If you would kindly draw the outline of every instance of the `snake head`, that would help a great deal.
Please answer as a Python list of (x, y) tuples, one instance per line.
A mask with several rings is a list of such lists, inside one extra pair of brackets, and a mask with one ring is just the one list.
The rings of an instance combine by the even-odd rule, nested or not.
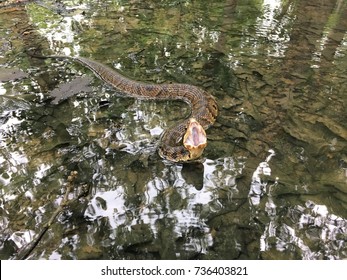
[(204, 129), (195, 118), (190, 118), (188, 123), (186, 132), (183, 138), (183, 144), (185, 148), (189, 151), (190, 155), (190, 160), (193, 160), (201, 156), (205, 147), (207, 146), (207, 140), (206, 133)]

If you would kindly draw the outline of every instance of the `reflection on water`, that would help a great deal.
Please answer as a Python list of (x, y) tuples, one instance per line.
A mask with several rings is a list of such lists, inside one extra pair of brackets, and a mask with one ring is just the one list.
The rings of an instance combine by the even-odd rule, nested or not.
[[(170, 224), (168, 240), (161, 241), (171, 243), (175, 240), (182, 239), (175, 257), (180, 257), (180, 251), (193, 254), (197, 252), (205, 254), (209, 247), (213, 245), (213, 237), (208, 222), (208, 217), (216, 214), (223, 209), (223, 203), (220, 199), (220, 192), (224, 192), (230, 202), (232, 201), (233, 195), (237, 193), (236, 176), (242, 172), (242, 167), (236, 168), (232, 158), (225, 158), (221, 160), (206, 160), (203, 165), (203, 174), (190, 173), (190, 176), (202, 175), (203, 189), (197, 189), (183, 178), (183, 167), (168, 165), (158, 174), (144, 182), (143, 191), (140, 198), (135, 205), (129, 202), (129, 193), (125, 187), (117, 185), (114, 190), (108, 190), (102, 185), (97, 189), (86, 210), (85, 216), (89, 221), (106, 220), (110, 234), (108, 242), (109, 246), (117, 244), (129, 234), (136, 234), (139, 224), (146, 227), (146, 235), (152, 241), (160, 237), (162, 228), (161, 223)], [(133, 242), (144, 242), (141, 240), (133, 240)], [(93, 239), (92, 235), (88, 238)]]
[[(5, 1), (0, 7), (0, 259), (16, 258), (19, 251), (35, 240), (46, 223), (64, 200), (71, 172), (76, 170), (78, 175), (68, 199), (80, 198), (60, 213), (28, 258), (35, 259), (347, 259), (346, 241), (347, 231), (347, 154), (346, 99), (347, 5), (345, 1), (331, 0), (318, 4), (314, 1), (240, 1), (226, 0), (215, 3), (203, 1), (162, 1), (149, 6), (142, 1), (88, 1), (56, 3), (51, 1), (14, 6)], [(207, 131), (209, 143), (201, 161), (183, 165), (166, 162), (157, 155), (156, 148), (161, 133), (176, 121), (189, 116), (190, 108), (178, 101), (147, 101), (128, 98), (99, 81), (90, 71), (72, 61), (38, 60), (22, 51), (86, 56), (114, 67), (137, 80), (154, 83), (173, 82), (191, 83), (208, 90), (216, 97), (220, 110), (216, 124)], [(87, 197), (80, 197), (79, 193), (83, 185), (91, 188)]]
[(275, 156), (275, 152), (273, 150), (269, 150), (270, 154), (266, 159), (265, 161), (260, 163), (257, 168), (254, 172), (252, 178), (251, 186), (249, 194), (249, 196), (251, 204), (255, 206), (260, 204), (260, 199), (266, 192), (267, 183), (262, 182), (261, 175), (263, 175), (267, 176), (271, 175), (271, 169), (269, 166), (269, 162), (272, 157)]

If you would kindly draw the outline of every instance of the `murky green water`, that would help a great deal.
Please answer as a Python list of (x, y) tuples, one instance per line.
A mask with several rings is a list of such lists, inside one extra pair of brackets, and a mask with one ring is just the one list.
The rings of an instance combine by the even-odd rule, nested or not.
[[(220, 1), (109, 1), (49, 1), (0, 7), (0, 259), (18, 258), (25, 247), (34, 241), (64, 200), (70, 201), (53, 221), (29, 255), (32, 259), (347, 259), (347, 96), (347, 2), (341, 0), (319, 1), (308, 0)], [(177, 101), (153, 102), (121, 97), (115, 90), (103, 84), (88, 70), (70, 61), (42, 60), (28, 56), (27, 49), (35, 52), (86, 56), (114, 67), (136, 80), (155, 83), (170, 82), (190, 83), (204, 88), (216, 97), (220, 110), (216, 124), (208, 130), (209, 143), (202, 164), (181, 165), (165, 162), (155, 152), (160, 133), (177, 120), (189, 115), (189, 108)], [(77, 170), (76, 179), (69, 174)], [(74, 189), (66, 196), (68, 188)]]

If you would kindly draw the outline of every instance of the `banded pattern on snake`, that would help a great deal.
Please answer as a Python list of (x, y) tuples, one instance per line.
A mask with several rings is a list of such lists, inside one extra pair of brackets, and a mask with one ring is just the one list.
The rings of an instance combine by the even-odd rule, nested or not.
[(158, 149), (159, 155), (163, 158), (175, 162), (184, 162), (194, 160), (200, 157), (207, 144), (207, 139), (205, 131), (214, 123), (218, 114), (218, 109), (217, 104), (213, 96), (199, 88), (191, 85), (175, 83), (171, 84), (152, 84), (135, 81), (126, 77), (109, 67), (101, 63), (82, 57), (49, 56), (45, 58), (65, 58), (72, 59), (93, 71), (95, 75), (108, 84), (120, 91), (134, 98), (149, 99), (161, 99), (172, 100), (177, 99), (182, 100), (189, 104), (191, 109), (191, 114), (189, 118), (181, 121), (169, 128), (165, 130), (161, 136)]

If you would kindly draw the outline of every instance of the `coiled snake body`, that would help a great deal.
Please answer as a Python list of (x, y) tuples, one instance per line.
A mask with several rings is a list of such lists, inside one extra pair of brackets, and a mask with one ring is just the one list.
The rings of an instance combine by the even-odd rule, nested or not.
[[(175, 162), (182, 162), (194, 160), (200, 157), (207, 144), (207, 139), (205, 131), (215, 122), (218, 112), (218, 108), (215, 99), (211, 95), (199, 88), (188, 84), (149, 84), (135, 81), (125, 77), (114, 70), (98, 62), (82, 57), (60, 57), (61, 58), (70, 58), (92, 70), (100, 79), (122, 92), (132, 97), (144, 99), (179, 99), (188, 103), (191, 108), (191, 114), (189, 118), (181, 121), (164, 131), (161, 137), (158, 151), (160, 156), (165, 159)], [(54, 58), (60, 58), (58, 57), (50, 56)]]

